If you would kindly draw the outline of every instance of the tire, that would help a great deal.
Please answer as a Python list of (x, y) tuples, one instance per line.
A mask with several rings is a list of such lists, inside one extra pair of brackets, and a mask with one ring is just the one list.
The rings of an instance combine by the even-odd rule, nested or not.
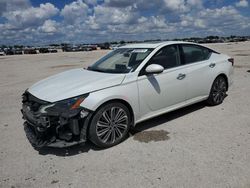
[(130, 128), (131, 117), (130, 113), (128, 109), (125, 105), (121, 103), (113, 102), (114, 103), (109, 103), (102, 106), (96, 111), (94, 115), (90, 124), (89, 131), (89, 138), (92, 143), (101, 148), (106, 148), (111, 147), (118, 144), (124, 140), (127, 136)]
[(213, 106), (221, 104), (224, 100), (224, 99), (226, 96), (227, 88), (227, 84), (226, 79), (222, 76), (218, 76), (214, 81), (211, 88), (209, 98), (208, 96), (207, 103), (212, 106)]

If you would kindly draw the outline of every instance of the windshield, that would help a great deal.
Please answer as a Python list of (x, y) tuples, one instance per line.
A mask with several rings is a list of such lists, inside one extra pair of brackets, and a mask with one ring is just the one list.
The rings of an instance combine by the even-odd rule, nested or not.
[(135, 70), (146, 57), (151, 53), (153, 49), (140, 48), (122, 48), (115, 50), (105, 56), (98, 61), (94, 64), (92, 66), (88, 67), (88, 70), (103, 72), (110, 73), (127, 73)]

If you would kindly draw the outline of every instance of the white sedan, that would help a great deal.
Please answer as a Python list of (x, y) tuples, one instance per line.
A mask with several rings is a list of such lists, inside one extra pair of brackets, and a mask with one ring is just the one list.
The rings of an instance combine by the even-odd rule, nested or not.
[(35, 84), (25, 91), (23, 95), (23, 103), (22, 110), (24, 121), (24, 129), (29, 140), (36, 149), (44, 146), (63, 147), (85, 142), (88, 139), (99, 147), (110, 147), (119, 143), (125, 139), (128, 134), (129, 129), (133, 127), (138, 123), (148, 119), (201, 101), (205, 101), (210, 105), (217, 105), (222, 103), (226, 95), (227, 90), (232, 83), (232, 79), (234, 59), (203, 46), (197, 44), (184, 42), (162, 42), (164, 43), (138, 44), (134, 44), (123, 46), (111, 52), (102, 58), (87, 69), (74, 69), (50, 77)]

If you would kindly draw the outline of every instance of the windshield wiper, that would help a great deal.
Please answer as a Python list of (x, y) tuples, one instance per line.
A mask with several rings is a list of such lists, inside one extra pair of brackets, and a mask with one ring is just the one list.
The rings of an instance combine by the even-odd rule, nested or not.
[(87, 70), (89, 70), (99, 72), (106, 72), (103, 70), (91, 67), (88, 67)]
[(125, 70), (120, 70), (106, 69), (102, 69), (94, 68), (90, 66), (90, 67), (87, 68), (87, 70), (99, 72), (105, 73), (116, 74), (122, 74), (130, 72), (128, 71), (130, 70), (124, 71)]

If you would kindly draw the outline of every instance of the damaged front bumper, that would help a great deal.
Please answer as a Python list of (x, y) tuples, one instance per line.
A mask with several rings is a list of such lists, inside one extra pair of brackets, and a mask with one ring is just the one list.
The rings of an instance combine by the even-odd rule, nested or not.
[[(30, 94), (25, 93), (23, 99), (23, 103), (21, 111), (23, 115), (24, 123), (24, 129), (27, 137), (32, 146), (36, 148), (40, 148), (45, 146), (56, 147), (66, 147), (71, 146), (77, 144), (86, 142), (86, 134), (87, 128), (92, 112), (88, 110), (81, 107), (71, 110), (72, 109), (63, 108), (59, 105), (51, 104), (36, 98)], [(42, 110), (40, 109), (45, 106), (47, 106), (46, 110)]]

